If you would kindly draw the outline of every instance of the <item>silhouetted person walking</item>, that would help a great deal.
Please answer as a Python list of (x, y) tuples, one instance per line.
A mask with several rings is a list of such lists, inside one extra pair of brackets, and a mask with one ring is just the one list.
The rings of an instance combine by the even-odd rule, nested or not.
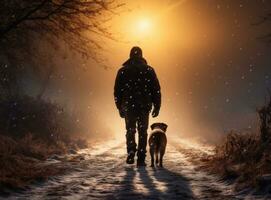
[[(161, 100), (160, 85), (154, 70), (152, 67), (148, 66), (146, 60), (143, 58), (142, 51), (139, 47), (132, 47), (130, 54), (130, 58), (124, 63), (122, 68), (119, 70), (116, 78), (114, 90), (115, 102), (121, 117), (125, 118), (126, 128), (126, 137), (127, 151), (128, 155), (126, 161), (129, 165), (134, 163), (134, 158), (136, 151), (138, 156), (137, 165), (140, 166), (145, 166), (146, 149), (147, 141), (147, 132), (149, 120), (149, 114), (153, 108), (152, 117), (157, 117), (158, 116), (161, 104)], [(138, 149), (135, 140), (136, 128), (138, 131)]]

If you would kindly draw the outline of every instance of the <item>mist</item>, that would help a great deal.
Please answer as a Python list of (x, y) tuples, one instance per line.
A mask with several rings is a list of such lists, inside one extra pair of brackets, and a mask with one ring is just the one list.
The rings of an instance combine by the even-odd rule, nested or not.
[[(69, 110), (77, 110), (86, 119), (87, 134), (91, 138), (96, 138), (100, 136), (119, 137), (125, 137), (124, 121), (118, 116), (118, 112), (114, 104), (113, 93), (114, 82), (117, 71), (128, 58), (130, 49), (137, 44), (143, 49), (143, 55), (150, 66), (154, 67), (161, 84), (162, 92), (162, 104), (160, 116), (155, 119), (150, 119), (150, 123), (159, 121), (169, 123), (169, 134), (187, 138), (197, 138), (207, 142), (216, 142), (225, 133), (232, 129), (247, 129), (254, 130), (257, 126), (256, 108), (263, 103), (267, 88), (270, 84), (269, 79), (270, 73), (269, 66), (271, 62), (268, 58), (269, 48), (257, 39), (263, 32), (267, 31), (267, 27), (256, 27), (251, 24), (258, 20), (263, 5), (240, 7), (239, 3), (226, 4), (221, 1), (216, 5), (209, 5), (208, 1), (201, 3), (197, 1), (185, 1), (177, 5), (172, 1), (161, 1), (160, 4), (150, 2), (143, 5), (142, 2), (134, 3), (127, 3), (127, 8), (131, 8), (131, 11), (124, 11), (113, 17), (110, 23), (117, 40), (101, 39), (101, 43), (105, 46), (99, 53), (103, 61), (99, 62), (85, 59), (66, 48), (64, 56), (54, 56), (53, 61), (58, 68), (52, 76), (44, 97), (59, 102)], [(136, 20), (143, 17), (147, 17), (159, 18), (159, 22), (154, 20), (152, 30), (147, 34), (139, 38), (132, 34), (133, 30), (136, 26)], [(35, 84), (39, 85), (39, 81), (33, 76), (25, 81), (26, 91), (35, 94)], [(152, 12), (148, 12), (151, 7)]]
[[(0, 198), (21, 199), (67, 198), (72, 199), (256, 199), (271, 199), (270, 189), (271, 171), (271, 69), (270, 49), (271, 37), (271, 1), (259, 0), (250, 1), (238, 0), (151, 0), (147, 1), (105, 0), (3, 0), (0, 10), (0, 163)], [(155, 110), (149, 110), (151, 103)], [(150, 111), (149, 117), (144, 111)]]

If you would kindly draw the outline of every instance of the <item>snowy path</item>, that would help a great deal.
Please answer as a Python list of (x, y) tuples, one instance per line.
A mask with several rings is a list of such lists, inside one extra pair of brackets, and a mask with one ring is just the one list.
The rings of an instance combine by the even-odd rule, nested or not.
[(144, 168), (137, 168), (134, 166), (129, 166), (125, 164), (125, 146), (123, 142), (118, 144), (115, 140), (107, 143), (95, 146), (95, 148), (80, 151), (78, 159), (72, 162), (60, 163), (61, 164), (72, 165), (72, 171), (62, 176), (52, 178), (48, 181), (39, 185), (33, 185), (30, 189), (23, 193), (12, 196), (8, 199), (94, 199), (109, 199), (107, 200), (122, 199), (134, 200), (141, 199), (163, 199), (167, 200), (174, 199), (221, 199), (225, 200), (229, 199), (233, 200), (238, 198), (234, 197), (231, 186), (219, 181), (217, 178), (199, 170), (189, 160), (189, 156), (195, 149), (182, 145), (176, 143), (169, 143), (164, 162), (164, 169), (154, 168), (149, 167), (149, 155), (147, 158), (148, 167)]

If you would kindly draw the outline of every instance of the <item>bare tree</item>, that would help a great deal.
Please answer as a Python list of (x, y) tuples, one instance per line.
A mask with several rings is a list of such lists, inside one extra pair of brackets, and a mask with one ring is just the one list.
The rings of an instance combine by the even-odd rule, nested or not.
[(40, 39), (46, 40), (52, 44), (55, 44), (55, 39), (59, 39), (65, 42), (74, 50), (86, 56), (93, 54), (93, 52), (89, 52), (89, 48), (102, 48), (94, 37), (90, 37), (86, 35), (86, 31), (93, 33), (97, 36), (98, 35), (112, 38), (111, 34), (107, 29), (103, 27), (103, 23), (109, 19), (104, 16), (110, 12), (112, 13), (114, 9), (120, 6), (120, 4), (115, 4), (113, 0), (2, 0), (0, 10), (0, 18), (1, 22), (0, 29), (0, 38), (1, 46), (9, 47), (13, 41), (19, 45), (18, 40), (24, 39), (23, 36), (27, 39), (33, 40), (33, 37)]
[[(29, 66), (35, 66), (37, 71), (46, 65), (40, 56), (39, 45), (42, 44), (44, 48), (48, 48), (48, 51), (58, 51), (60, 43), (68, 46), (71, 50), (76, 52), (86, 58), (92, 58), (99, 61), (98, 52), (102, 47), (99, 42), (99, 37), (113, 38), (111, 33), (104, 25), (111, 17), (114, 11), (122, 5), (117, 3), (113, 0), (2, 0), (0, 10), (0, 65), (1, 71), (4, 71), (5, 76), (0, 83), (3, 88), (8, 88), (7, 85), (12, 85), (16, 87), (16, 81), (26, 66), (25, 63)], [(47, 64), (48, 70), (44, 70), (47, 77), (49, 77), (53, 70), (49, 63)], [(33, 61), (35, 64), (28, 64)]]

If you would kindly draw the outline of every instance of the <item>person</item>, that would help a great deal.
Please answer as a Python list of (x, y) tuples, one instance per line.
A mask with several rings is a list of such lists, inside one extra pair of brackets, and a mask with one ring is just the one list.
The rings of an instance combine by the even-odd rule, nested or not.
[[(114, 89), (114, 94), (116, 106), (119, 111), (120, 117), (125, 118), (126, 132), (127, 160), (126, 159), (127, 164), (133, 164), (135, 155), (137, 151), (137, 166), (146, 166), (145, 162), (147, 139), (147, 132), (149, 121), (149, 115), (153, 107), (152, 116), (156, 118), (159, 114), (161, 103), (161, 98), (160, 85), (155, 72), (153, 68), (147, 64), (147, 61), (143, 57), (142, 51), (140, 47), (133, 47), (130, 52), (130, 57), (119, 70), (116, 77)], [(138, 148), (135, 140), (136, 129), (138, 132)]]

